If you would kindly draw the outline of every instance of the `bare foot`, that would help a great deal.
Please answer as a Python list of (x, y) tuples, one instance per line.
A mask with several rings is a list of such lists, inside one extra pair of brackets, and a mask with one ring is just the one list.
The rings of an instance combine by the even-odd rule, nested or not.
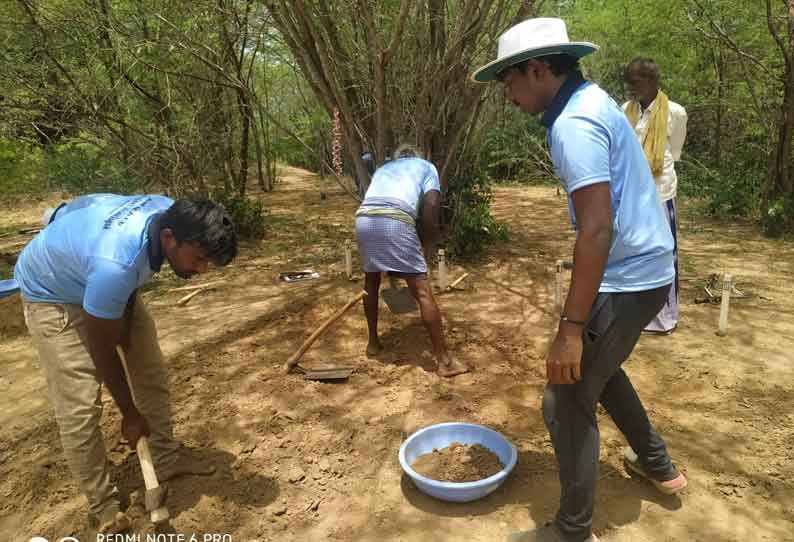
[(457, 375), (469, 372), (471, 369), (466, 365), (448, 356), (446, 362), (443, 363), (439, 362), (437, 371), (440, 376), (447, 377), (453, 377)]
[(378, 340), (379, 341), (370, 341), (367, 346), (366, 351), (367, 356), (375, 356), (379, 354), (383, 351), (383, 347), (382, 343)]

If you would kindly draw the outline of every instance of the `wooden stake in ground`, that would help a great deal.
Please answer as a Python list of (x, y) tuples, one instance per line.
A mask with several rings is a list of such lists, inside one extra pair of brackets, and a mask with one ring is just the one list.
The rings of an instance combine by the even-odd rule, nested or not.
[(562, 282), (563, 260), (557, 260), (555, 267), (555, 309), (558, 313), (562, 313), (562, 308), (563, 303), (562, 298)]
[(720, 314), (719, 321), (719, 326), (717, 334), (719, 336), (723, 336), (727, 335), (729, 306), (732, 286), (732, 277), (729, 273), (725, 273), (723, 281), (723, 289), (722, 293)]
[(344, 305), (343, 307), (330, 317), (306, 339), (300, 347), (287, 361), (283, 367), (283, 372), (287, 375), (298, 363), (303, 355), (311, 346), (316, 339), (332, 324), (344, 315), (349, 309), (366, 295), (366, 291), (362, 291)]
[(557, 260), (555, 266), (555, 310), (560, 314), (563, 312), (565, 300), (563, 294), (563, 284), (564, 276), (563, 271), (566, 270), (572, 271), (573, 267), (573, 263), (569, 261)]
[(352, 280), (352, 249), (351, 242), (349, 239), (345, 241), (345, 265), (346, 273), (348, 280)]
[(445, 255), (445, 250), (441, 249), (438, 252), (438, 285), (440, 290), (443, 291), (447, 289), (448, 277)]

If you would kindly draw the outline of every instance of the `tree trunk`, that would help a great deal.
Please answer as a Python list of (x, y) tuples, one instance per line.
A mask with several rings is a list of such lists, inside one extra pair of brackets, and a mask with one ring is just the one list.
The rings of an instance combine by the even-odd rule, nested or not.
[(776, 190), (780, 196), (787, 197), (791, 197), (794, 192), (792, 180), (791, 168), (792, 135), (794, 132), (794, 78), (792, 73), (789, 73), (784, 91), (784, 98), (781, 107), (778, 143), (776, 153)]
[(242, 90), (238, 90), (238, 106), (242, 125), (242, 129), (240, 147), (240, 165), (237, 190), (240, 196), (244, 196), (246, 191), (248, 172), (248, 153), (249, 143), (250, 117), (248, 113), (249, 106)]
[(766, 4), (769, 30), (784, 57), (785, 67), (783, 82), (783, 100), (779, 110), (777, 128), (777, 140), (771, 156), (766, 190), (762, 202), (762, 211), (765, 215), (771, 203), (781, 198), (794, 203), (794, 180), (791, 169), (792, 136), (794, 135), (794, 1), (787, 0), (785, 4), (787, 21), (785, 35), (781, 36), (775, 25), (770, 0)]
[(722, 47), (718, 45), (714, 58), (715, 73), (717, 80), (717, 101), (715, 113), (715, 118), (714, 157), (715, 164), (719, 167), (721, 164), (721, 150), (724, 106), (725, 78), (725, 69), (726, 67)]

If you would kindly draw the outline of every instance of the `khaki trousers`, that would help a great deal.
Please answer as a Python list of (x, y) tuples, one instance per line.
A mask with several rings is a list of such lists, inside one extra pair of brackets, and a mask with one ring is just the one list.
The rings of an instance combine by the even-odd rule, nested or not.
[[(80, 305), (40, 303), (31, 303), (23, 301), (25, 320), (38, 352), (47, 383), (50, 401), (54, 409), (64, 452), (73, 476), (88, 500), (90, 514), (99, 515), (110, 506), (118, 506), (118, 490), (110, 481), (107, 457), (100, 428), (102, 405), (100, 398), (101, 384), (95, 365), (89, 353), (85, 331), (85, 312)], [(138, 298), (134, 305), (130, 327), (130, 347), (125, 352), (131, 383), (138, 409), (147, 420), (151, 430), (150, 443), (155, 462), (161, 467), (176, 460), (179, 444), (174, 440), (167, 377), (154, 323), (143, 302)]]

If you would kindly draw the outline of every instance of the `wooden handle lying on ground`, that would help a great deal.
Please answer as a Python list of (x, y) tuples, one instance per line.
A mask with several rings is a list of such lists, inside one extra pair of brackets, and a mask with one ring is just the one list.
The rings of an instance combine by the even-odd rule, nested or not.
[(213, 289), (214, 288), (209, 286), (197, 289), (186, 295), (177, 301), (177, 306), (183, 306), (187, 304), (192, 298), (203, 292)]
[(455, 288), (460, 283), (469, 276), (469, 273), (467, 272), (457, 279), (446, 288), (449, 290), (451, 290)]
[(365, 296), (366, 292), (362, 291), (353, 298), (343, 307), (330, 317), (317, 329), (313, 332), (293, 355), (288, 359), (283, 368), (285, 374), (289, 373), (313, 343), (326, 329), (343, 315), (351, 307)]
[(207, 288), (222, 285), (224, 284), (224, 281), (219, 280), (217, 281), (213, 281), (201, 284), (196, 284), (188, 285), (172, 288), (169, 292), (187, 291)]

